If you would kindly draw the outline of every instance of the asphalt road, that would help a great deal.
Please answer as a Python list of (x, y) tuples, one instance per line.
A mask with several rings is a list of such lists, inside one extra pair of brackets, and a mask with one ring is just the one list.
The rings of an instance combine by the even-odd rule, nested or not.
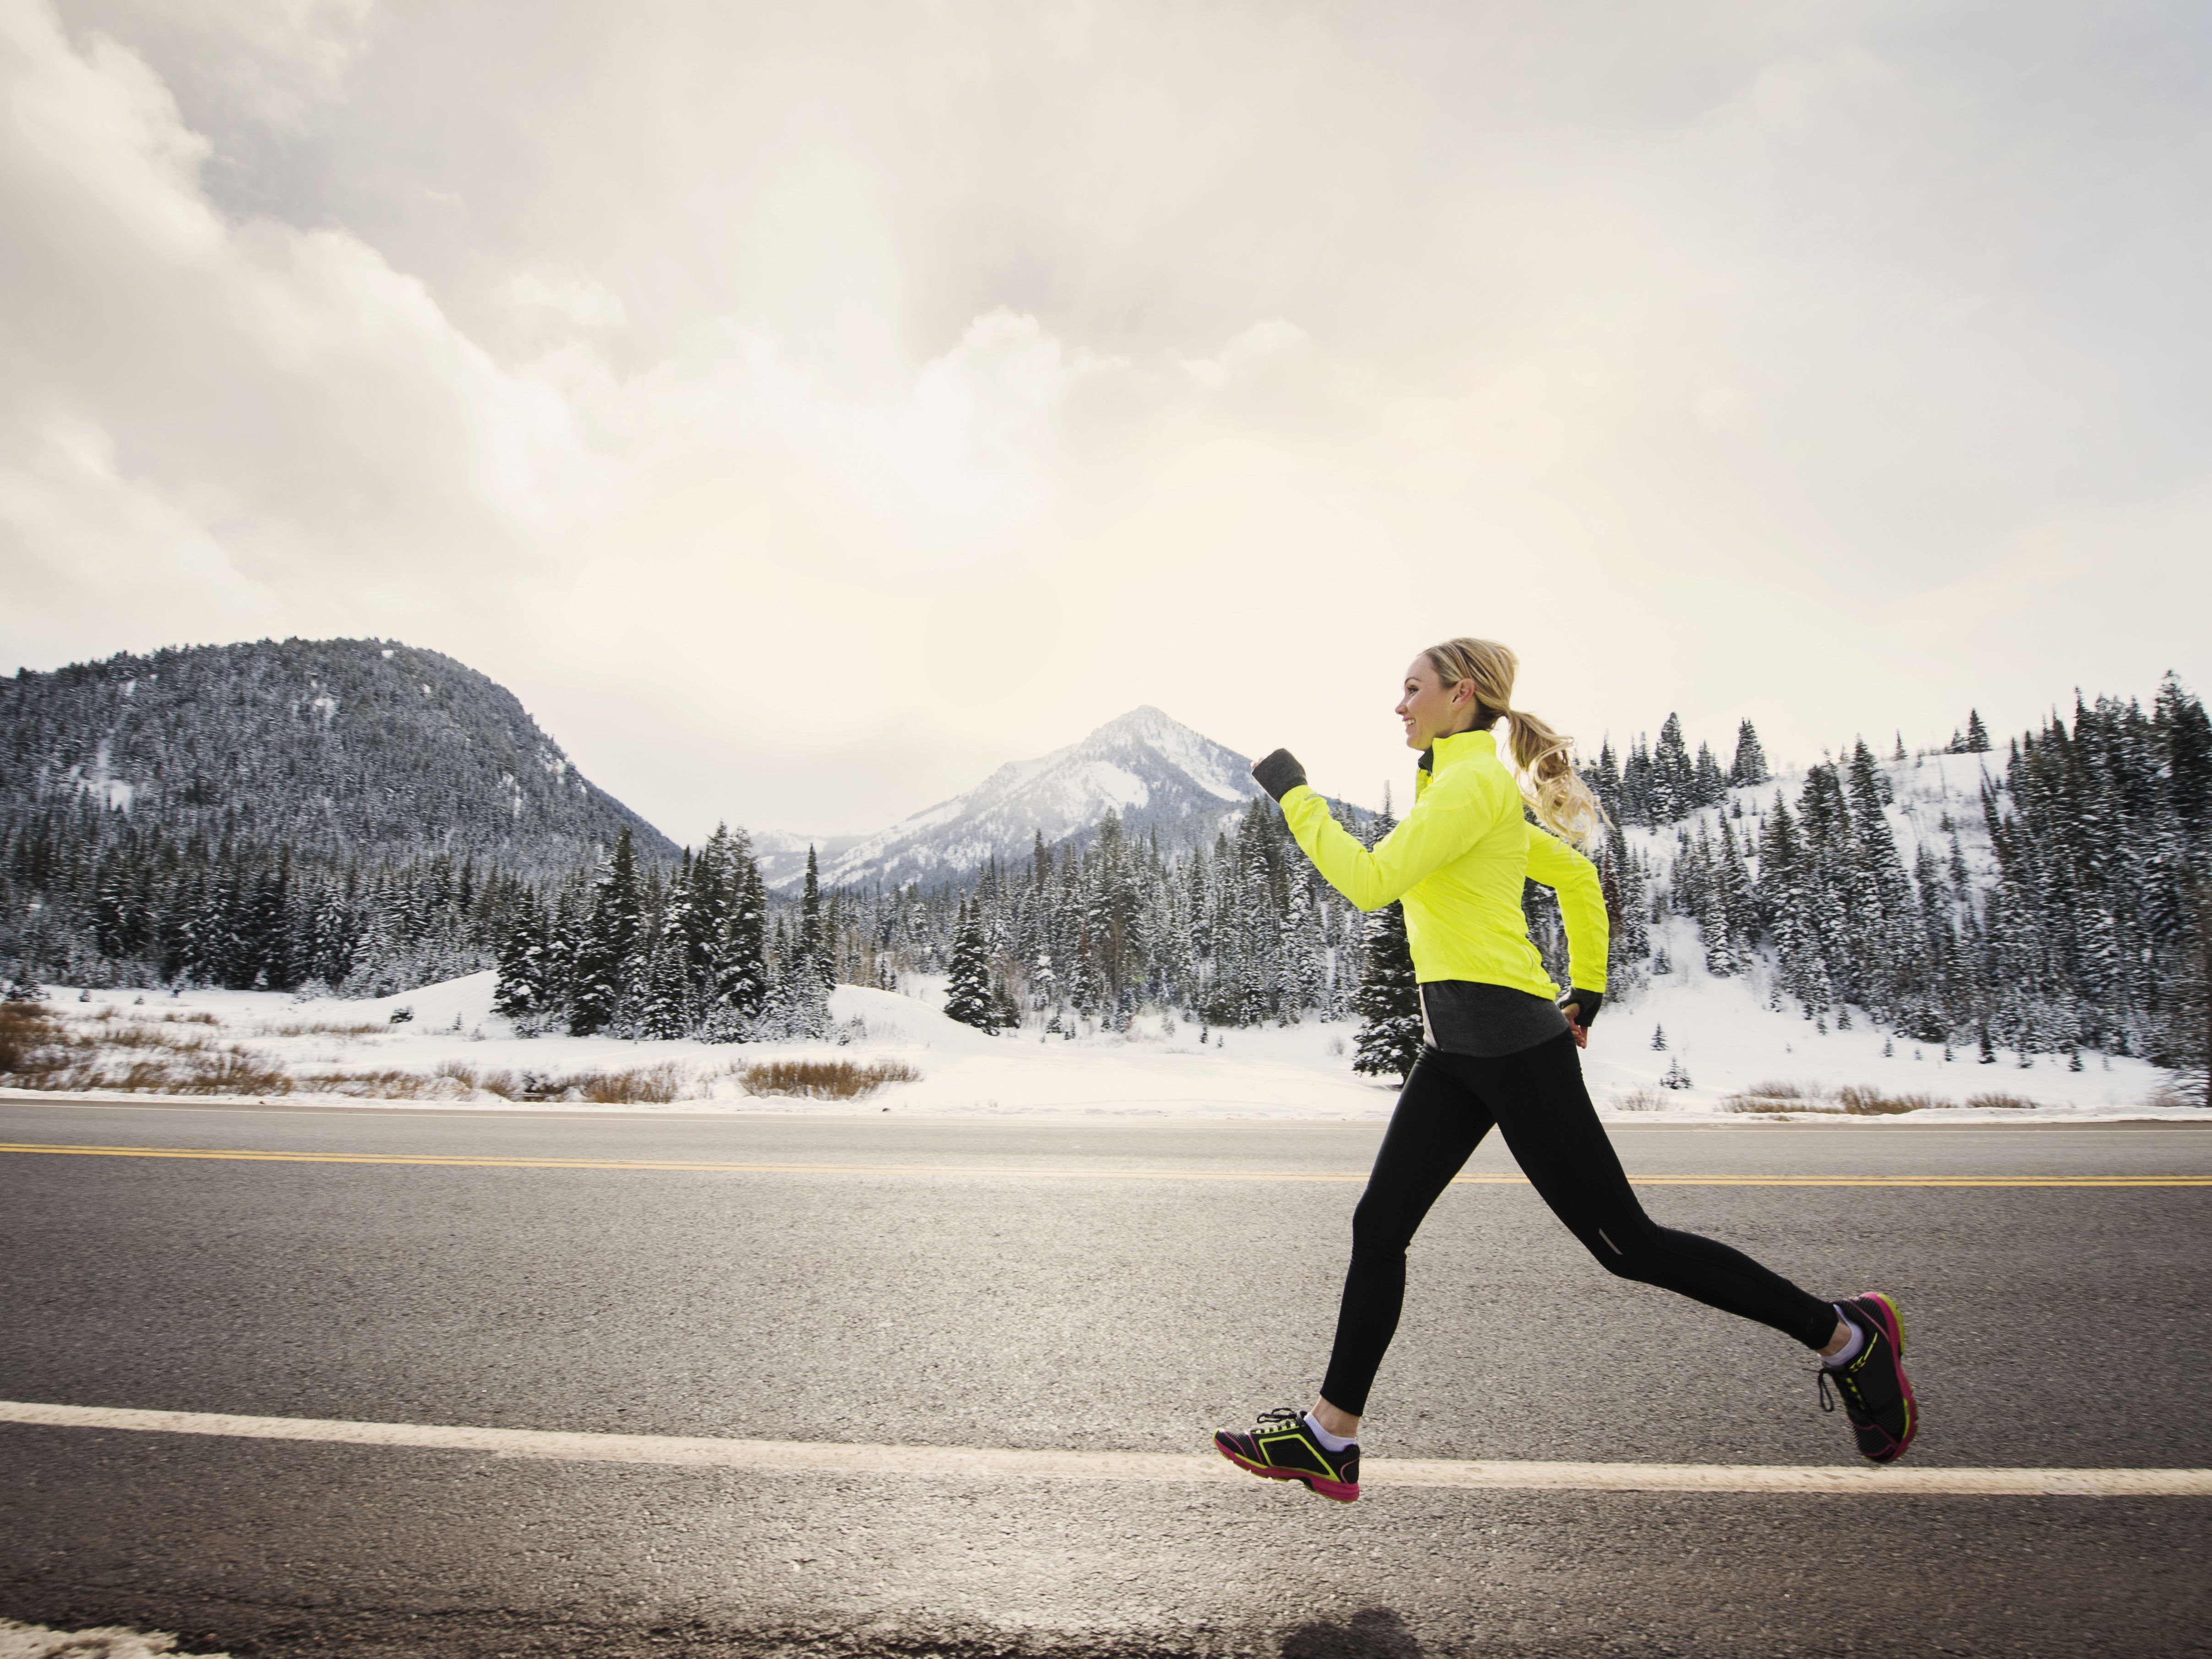
[[(1188, 1449), (1263, 1407), (1310, 1399), (1323, 1360), (1358, 1182), (1189, 1177), (1360, 1172), (1378, 1125), (567, 1116), (4, 1103), (0, 1141), (373, 1154), (820, 1164), (839, 1170), (744, 1172), (0, 1155), (0, 1399), (276, 1416), (938, 1446)], [(63, 1627), (121, 1621), (242, 1654), (1249, 1653), (1302, 1658), (1461, 1654), (2173, 1654), (2212, 1651), (2212, 1500), (1372, 1491), (1348, 1509), (1271, 1485), (1130, 1485), (524, 1462), (468, 1452), (0, 1425), (0, 1614)], [(1890, 1290), (1905, 1306), (1925, 1416), (1915, 1466), (2212, 1467), (2212, 1328), (2198, 1290), (2212, 1246), (2212, 1188), (1662, 1187), (1644, 1193), (1661, 1220), (1723, 1237), (1817, 1291)], [(1841, 1417), (1821, 1417), (1802, 1353), (1774, 1334), (1601, 1273), (1522, 1188), (1455, 1188), (1416, 1243), (1408, 1317), (1380, 1381), (1365, 1441), (1374, 1456), (1814, 1465), (1850, 1461)], [(2212, 1128), (1955, 1128), (1854, 1124), (1618, 1130), (1632, 1173), (1879, 1176), (2212, 1175)], [(1495, 1145), (1471, 1169), (1510, 1170)]]

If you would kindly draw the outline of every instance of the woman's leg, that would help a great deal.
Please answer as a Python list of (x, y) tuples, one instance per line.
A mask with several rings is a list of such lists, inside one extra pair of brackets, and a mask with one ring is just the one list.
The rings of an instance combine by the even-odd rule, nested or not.
[(1768, 1325), (1814, 1349), (1833, 1346), (1838, 1326), (1836, 1307), (1808, 1293), (1734, 1249), (1696, 1235), (1660, 1227), (1644, 1215), (1590, 1103), (1571, 1036), (1563, 1035), (1536, 1048), (1503, 1058), (1457, 1062), (1489, 1104), (1521, 1168), (1553, 1211), (1607, 1268), (1617, 1275), (1674, 1291), (1716, 1308)]
[(1355, 1419), (1364, 1413), (1370, 1386), (1400, 1320), (1406, 1279), (1406, 1249), (1424, 1217), (1492, 1127), (1492, 1117), (1483, 1102), (1455, 1072), (1450, 1057), (1426, 1048), (1406, 1082), (1353, 1220), (1353, 1248), (1342, 1294), (1335, 1340), (1322, 1392), (1323, 1402)]

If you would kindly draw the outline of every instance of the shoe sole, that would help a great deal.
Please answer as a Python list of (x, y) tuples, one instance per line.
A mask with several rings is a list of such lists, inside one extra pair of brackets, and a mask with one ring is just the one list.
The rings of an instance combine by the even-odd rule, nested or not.
[(1883, 1334), (1890, 1344), (1893, 1355), (1892, 1368), (1898, 1382), (1905, 1411), (1905, 1431), (1887, 1455), (1869, 1460), (1883, 1465), (1901, 1458), (1916, 1437), (1919, 1421), (1916, 1395), (1901, 1364), (1905, 1353), (1905, 1332), (1900, 1310), (1888, 1294), (1868, 1291), (1854, 1300), (1863, 1310), (1869, 1307), (1883, 1328)]
[(1302, 1482), (1316, 1495), (1340, 1503), (1352, 1503), (1359, 1497), (1358, 1484), (1333, 1481), (1309, 1473), (1260, 1464), (1237, 1453), (1217, 1440), (1214, 1443), (1217, 1450), (1226, 1460), (1243, 1470), (1264, 1479), (1296, 1480)]

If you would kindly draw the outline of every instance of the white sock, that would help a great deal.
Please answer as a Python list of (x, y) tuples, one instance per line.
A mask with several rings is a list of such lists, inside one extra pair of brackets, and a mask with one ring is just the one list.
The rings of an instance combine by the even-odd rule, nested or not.
[(1836, 1310), (1840, 1321), (1850, 1333), (1843, 1347), (1832, 1354), (1823, 1356), (1823, 1363), (1832, 1368), (1843, 1366), (1856, 1358), (1863, 1349), (1866, 1342), (1866, 1333), (1856, 1321), (1838, 1306)]
[(1304, 1414), (1304, 1421), (1309, 1431), (1325, 1449), (1333, 1453), (1340, 1453), (1356, 1443), (1356, 1438), (1334, 1435), (1322, 1426), (1310, 1411)]

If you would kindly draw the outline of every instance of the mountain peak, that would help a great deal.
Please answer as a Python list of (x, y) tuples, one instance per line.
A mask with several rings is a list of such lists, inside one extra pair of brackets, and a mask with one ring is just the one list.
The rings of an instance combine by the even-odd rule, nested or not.
[[(1039, 835), (1048, 845), (1087, 836), (1110, 808), (1133, 832), (1158, 832), (1164, 844), (1180, 846), (1204, 843), (1260, 793), (1245, 758), (1149, 705), (1142, 705), (1103, 725), (1073, 744), (1032, 759), (1006, 763), (975, 788), (839, 848), (820, 868), (825, 884), (961, 878), (995, 855), (1003, 861), (1027, 859)], [(787, 886), (797, 880), (804, 864), (803, 848), (794, 862), (763, 860), (764, 872), (772, 885)]]

